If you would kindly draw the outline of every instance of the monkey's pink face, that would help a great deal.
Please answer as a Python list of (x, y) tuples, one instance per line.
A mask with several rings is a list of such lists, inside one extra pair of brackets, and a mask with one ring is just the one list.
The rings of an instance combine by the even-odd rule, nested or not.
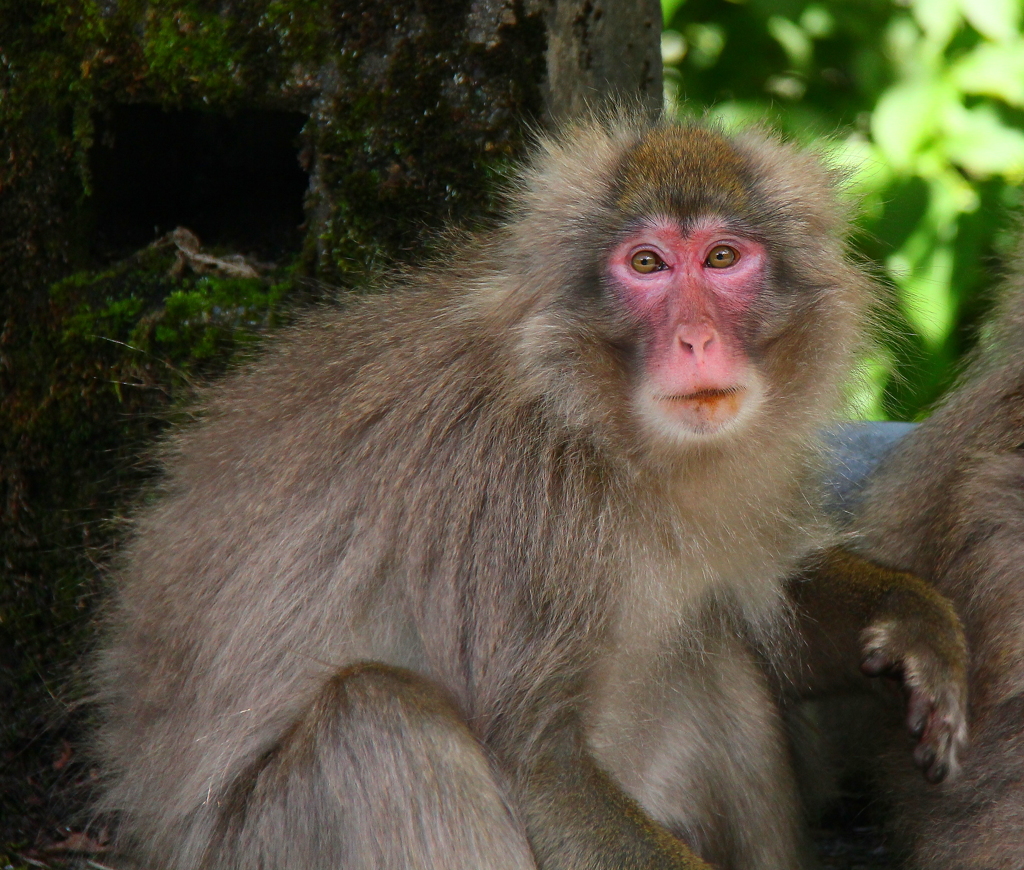
[(763, 397), (762, 379), (743, 349), (741, 337), (751, 304), (763, 289), (767, 256), (760, 243), (729, 230), (721, 221), (707, 221), (684, 233), (674, 221), (656, 220), (642, 227), (614, 249), (608, 266), (613, 285), (622, 302), (646, 327), (643, 381), (637, 394), (638, 406), (644, 418), (660, 432), (676, 439), (706, 438), (732, 431), (755, 410)]

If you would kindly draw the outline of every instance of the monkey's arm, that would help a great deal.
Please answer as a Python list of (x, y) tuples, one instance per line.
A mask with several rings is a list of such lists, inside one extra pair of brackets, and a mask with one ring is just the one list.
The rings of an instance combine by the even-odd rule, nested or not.
[(574, 870), (582, 867), (603, 870), (712, 870), (709, 866), (678, 839), (649, 819), (640, 806), (622, 791), (583, 748), (582, 741), (572, 728), (566, 727), (531, 763), (519, 786), (524, 814), (531, 845), (543, 870)]
[(789, 591), (805, 647), (798, 655), (792, 676), (798, 693), (807, 696), (863, 686), (862, 676), (889, 676), (901, 681), (907, 700), (907, 728), (919, 740), (913, 758), (929, 780), (937, 782), (956, 769), (958, 752), (966, 741), (967, 651), (962, 626), (950, 602), (917, 576), (880, 567), (839, 547), (825, 552), (790, 582)]

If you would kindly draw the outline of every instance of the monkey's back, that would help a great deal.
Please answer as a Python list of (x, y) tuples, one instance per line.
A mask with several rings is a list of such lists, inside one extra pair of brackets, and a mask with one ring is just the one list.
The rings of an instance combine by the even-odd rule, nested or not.
[[(604, 492), (615, 478), (591, 439), (552, 415), (543, 398), (509, 386), (517, 367), (487, 335), (492, 326), (471, 311), (458, 291), (441, 298), (428, 287), (372, 299), (298, 328), (273, 347), (261, 363), (214, 388), (201, 406), (202, 421), (169, 444), (164, 489), (155, 505), (140, 512), (134, 539), (121, 560), (106, 646), (98, 659), (97, 684), (104, 720), (98, 748), (111, 781), (106, 804), (124, 810), (128, 834), (155, 844), (212, 823), (211, 799), (273, 745), (332, 672), (352, 661), (375, 660), (416, 669), (447, 687), (482, 738), (516, 726), (516, 711), (532, 703), (514, 688), (527, 682), (546, 697), (555, 683), (572, 684), (586, 664), (576, 653), (594, 629), (609, 571), (602, 538), (615, 522), (603, 512)], [(548, 628), (561, 635), (545, 643), (537, 636)]]

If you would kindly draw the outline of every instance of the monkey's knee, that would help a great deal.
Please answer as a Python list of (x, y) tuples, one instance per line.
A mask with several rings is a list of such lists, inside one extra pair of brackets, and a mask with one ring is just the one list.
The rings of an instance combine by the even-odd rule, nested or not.
[(442, 690), (413, 672), (374, 663), (362, 663), (343, 670), (326, 682), (306, 713), (236, 789), (229, 803), (222, 848), (231, 858), (225, 866), (265, 864), (273, 867), (430, 868), (461, 870), (534, 867), (523, 829), (508, 806), (504, 790), (485, 753)]

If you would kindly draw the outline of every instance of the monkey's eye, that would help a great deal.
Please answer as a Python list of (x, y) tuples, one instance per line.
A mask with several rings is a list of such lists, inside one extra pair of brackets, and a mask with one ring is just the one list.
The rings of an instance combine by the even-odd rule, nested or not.
[(634, 254), (631, 259), (631, 266), (637, 272), (643, 274), (651, 273), (665, 268), (665, 264), (658, 254), (650, 250), (641, 250)]
[(736, 263), (740, 256), (738, 251), (734, 248), (728, 245), (718, 245), (710, 252), (706, 261), (705, 265), (714, 268), (726, 268)]

